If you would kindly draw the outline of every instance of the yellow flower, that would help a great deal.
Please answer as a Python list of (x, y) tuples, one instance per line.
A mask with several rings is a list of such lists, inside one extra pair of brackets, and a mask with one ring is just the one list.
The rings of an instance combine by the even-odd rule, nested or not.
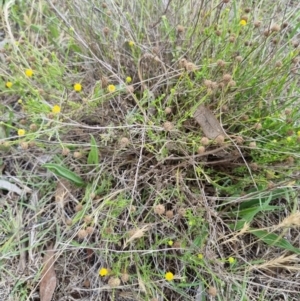
[(235, 258), (231, 257), (229, 257), (228, 260), (229, 263), (231, 264), (235, 263)]
[(202, 256), (204, 255), (200, 253), (199, 255), (198, 253), (198, 259), (202, 260), (204, 256)]
[(297, 130), (297, 135), (300, 136), (300, 129), (298, 132)]
[(131, 47), (135, 46), (135, 42), (131, 40), (131, 41), (128, 42), (128, 45)]
[(292, 139), (291, 137), (287, 137), (286, 139), (289, 143), (290, 141), (291, 143)]
[(168, 281), (172, 281), (174, 278), (174, 274), (171, 272), (167, 272), (165, 275), (165, 279)]
[(82, 89), (82, 87), (80, 83), (75, 83), (73, 87), (76, 92), (80, 92)]
[(18, 99), (17, 103), (18, 101), (18, 104), (22, 104), (23, 102), (23, 100), (22, 99)]
[(28, 77), (32, 77), (33, 75), (33, 70), (31, 69), (26, 69), (25, 71), (25, 75)]
[(126, 78), (126, 83), (130, 83), (132, 80), (133, 79), (129, 76), (127, 77)]
[(18, 129), (18, 133), (17, 131), (18, 135), (19, 136), (24, 136), (25, 134), (25, 130), (23, 129)]
[(115, 86), (111, 84), (110, 86), (109, 84), (107, 88), (108, 92), (112, 93), (115, 92), (116, 88)]
[(59, 105), (54, 105), (52, 108), (52, 113), (56, 114), (60, 113), (61, 109)]
[(99, 275), (102, 277), (106, 276), (107, 274), (108, 276), (108, 269), (104, 268), (101, 268), (99, 271)]
[(5, 84), (7, 88), (11, 88), (13, 84), (14, 83), (7, 81), (9, 82), (5, 82), (7, 83)]
[(247, 21), (243, 19), (241, 21), (240, 19), (240, 24), (241, 26), (245, 26), (247, 23)]
[(173, 245), (173, 241), (171, 240), (169, 240), (168, 243), (169, 246), (172, 246)]

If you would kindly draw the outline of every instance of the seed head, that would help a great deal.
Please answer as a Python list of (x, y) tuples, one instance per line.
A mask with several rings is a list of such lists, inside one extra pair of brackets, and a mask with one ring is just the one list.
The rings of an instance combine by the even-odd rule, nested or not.
[(215, 287), (211, 286), (210, 286), (208, 290), (208, 294), (213, 297), (217, 296), (217, 289)]
[(233, 80), (232, 80), (227, 84), (231, 87), (235, 87), (236, 86), (236, 82)]
[(232, 43), (234, 43), (236, 39), (234, 36), (230, 36), (229, 38), (229, 42)]
[(122, 282), (124, 283), (128, 282), (130, 277), (128, 273), (126, 273), (126, 272), (122, 274), (121, 277)]
[(87, 224), (91, 223), (92, 219), (92, 216), (91, 215), (88, 215), (84, 216), (84, 222)]
[(293, 157), (289, 156), (286, 160), (289, 165), (292, 165), (294, 162), (295, 161)]
[(188, 62), (186, 65), (186, 70), (189, 71), (193, 71), (197, 70), (197, 66), (193, 63), (192, 62)]
[(204, 146), (200, 146), (197, 151), (198, 154), (204, 154), (205, 152), (205, 147)]
[(111, 277), (108, 281), (108, 285), (112, 288), (118, 287), (121, 283), (120, 279), (116, 277)]
[(175, 248), (181, 248), (181, 241), (177, 241), (179, 240), (175, 241), (172, 247)]
[(82, 229), (78, 231), (77, 236), (79, 239), (83, 239), (87, 237), (88, 235), (87, 231), (83, 229)]
[(218, 83), (213, 81), (211, 84), (211, 89), (213, 90), (217, 90), (219, 87)]
[(104, 27), (103, 30), (104, 35), (107, 36), (109, 34), (110, 30), (108, 27)]
[(254, 162), (250, 164), (250, 168), (254, 171), (257, 171), (258, 169), (259, 168), (257, 163)]
[(202, 137), (200, 141), (202, 145), (206, 146), (207, 145), (209, 144), (209, 139), (206, 137)]
[(236, 56), (235, 60), (238, 62), (241, 62), (243, 59), (243, 57), (241, 56)]
[(94, 234), (93, 233), (95, 229), (96, 228), (90, 226), (86, 228), (86, 231), (88, 235)]
[(287, 115), (287, 116), (291, 114), (292, 112), (293, 111), (289, 108), (286, 108), (285, 111), (285, 115)]
[(179, 63), (179, 68), (181, 69), (186, 68), (186, 66), (188, 62), (185, 58), (184, 58), (180, 60)]
[(262, 128), (262, 124), (260, 123), (256, 123), (254, 127), (256, 131), (257, 130), (261, 130)]
[(185, 29), (182, 25), (178, 25), (177, 27), (177, 31), (178, 33), (182, 33), (186, 30)]
[(172, 122), (166, 121), (163, 126), (165, 131), (167, 131), (168, 132), (173, 130), (174, 128), (174, 126)]
[(62, 151), (62, 155), (64, 156), (68, 156), (69, 152), (70, 154), (70, 149), (68, 148), (63, 148)]
[(120, 140), (120, 147), (122, 148), (126, 148), (130, 143), (129, 139), (126, 137), (122, 137)]
[(244, 11), (246, 13), (248, 13), (252, 10), (249, 8), (245, 8)]
[(219, 145), (223, 145), (225, 140), (224, 136), (223, 135), (219, 135), (215, 138), (215, 142)]
[(77, 204), (75, 208), (76, 213), (77, 212), (81, 211), (83, 207), (82, 204)]
[(236, 143), (240, 145), (243, 144), (244, 140), (242, 136), (237, 136), (236, 139)]
[(272, 33), (273, 32), (279, 32), (281, 28), (280, 25), (276, 24), (273, 24), (270, 29)]
[(76, 159), (78, 159), (82, 158), (83, 154), (81, 152), (77, 151), (76, 150), (73, 154), (73, 157)]
[(165, 212), (165, 206), (161, 204), (159, 204), (155, 206), (154, 209), (154, 213), (160, 215), (164, 214)]
[(168, 219), (172, 219), (174, 217), (174, 213), (173, 210), (167, 210), (165, 214), (166, 214), (166, 216)]
[(277, 68), (281, 68), (283, 65), (281, 61), (277, 61), (275, 64), (275, 65)]
[(252, 142), (250, 142), (249, 147), (252, 148), (256, 148), (256, 142), (254, 141)]
[(222, 34), (223, 33), (219, 30), (216, 30), (215, 33), (217, 36), (221, 36)]
[(34, 124), (31, 124), (29, 128), (30, 128), (30, 131), (34, 131), (33, 132), (37, 130), (37, 128), (38, 128), (36, 124), (32, 123)]
[(262, 22), (260, 21), (254, 21), (254, 26), (255, 28), (259, 28), (261, 26)]
[(223, 81), (228, 83), (232, 80), (232, 76), (229, 74), (224, 74), (223, 77)]
[(170, 107), (166, 107), (165, 110), (165, 112), (167, 115), (172, 113), (172, 109)]
[(208, 88), (211, 88), (212, 86), (212, 81), (210, 80), (205, 79), (204, 81), (204, 85)]
[(185, 216), (186, 212), (186, 209), (182, 207), (178, 208), (178, 215), (181, 217)]
[(26, 150), (30, 147), (29, 146), (28, 142), (23, 141), (20, 143), (20, 147), (24, 150)]
[(217, 66), (221, 68), (225, 67), (226, 65), (225, 61), (224, 61), (220, 59), (218, 60), (217, 61)]
[(228, 112), (229, 110), (229, 109), (228, 105), (224, 104), (221, 108), (221, 111), (224, 112)]

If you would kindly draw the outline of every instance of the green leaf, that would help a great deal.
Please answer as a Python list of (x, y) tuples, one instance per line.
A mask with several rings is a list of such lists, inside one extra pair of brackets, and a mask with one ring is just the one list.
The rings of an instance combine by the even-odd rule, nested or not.
[(62, 166), (57, 164), (47, 163), (48, 164), (44, 164), (43, 167), (46, 168), (58, 176), (59, 176), (68, 180), (79, 186), (83, 186), (85, 184), (82, 178), (80, 177), (76, 174), (65, 167)]
[(291, 251), (297, 254), (300, 254), (300, 249), (297, 248), (293, 246), (290, 242), (274, 233), (270, 233), (266, 231), (262, 230), (251, 230), (250, 233), (254, 235), (260, 239), (267, 244), (272, 246), (276, 246), (283, 249)]
[(95, 139), (92, 134), (91, 137), (91, 148), (88, 156), (87, 163), (89, 164), (98, 165), (99, 163), (99, 156), (98, 147)]

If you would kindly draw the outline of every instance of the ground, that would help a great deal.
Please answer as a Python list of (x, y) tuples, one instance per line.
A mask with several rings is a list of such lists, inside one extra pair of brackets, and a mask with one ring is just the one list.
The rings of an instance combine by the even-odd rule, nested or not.
[(117, 300), (196, 300), (234, 300), (239, 301), (300, 300), (300, 287), (298, 279), (300, 246), (299, 173), (300, 139), (299, 110), (300, 6), (294, 1), (188, 1), (71, 1), (16, 1), (1, 3), (0, 82), (0, 167), (0, 294), (4, 300)]

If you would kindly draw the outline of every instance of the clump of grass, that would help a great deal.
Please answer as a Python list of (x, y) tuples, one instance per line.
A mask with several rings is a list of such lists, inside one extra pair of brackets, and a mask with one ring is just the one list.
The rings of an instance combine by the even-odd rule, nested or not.
[[(192, 300), (213, 297), (217, 299), (272, 300), (287, 296), (295, 299), (298, 293), (296, 277), (298, 270), (296, 256), (300, 251), (295, 243), (298, 233), (299, 205), (297, 201), (300, 126), (298, 104), (299, 94), (297, 72), (299, 61), (299, 46), (297, 40), (297, 10), (275, 4), (271, 8), (267, 0), (261, 0), (258, 6), (248, 7), (237, 1), (201, 1), (181, 4), (150, 1), (118, 3), (112, 0), (104, 2), (67, 1), (55, 4), (42, 0), (28, 8), (25, 1), (19, 1), (1, 11), (9, 41), (1, 50), (0, 72), (2, 77), (1, 102), (1, 167), (5, 179), (0, 208), (0, 227), (4, 240), (1, 250), (1, 272), (11, 285), (5, 289), (7, 299), (28, 300), (34, 298), (39, 284), (43, 251), (49, 240), (54, 241), (57, 254), (55, 267), (60, 285), (55, 292), (56, 300), (67, 292), (75, 298), (118, 300), (125, 298), (148, 300), (160, 299)], [(211, 111), (225, 133), (213, 138), (205, 133), (193, 117), (200, 104)], [(278, 267), (289, 272), (285, 279), (275, 273)], [(267, 276), (268, 286), (263, 286)]]

